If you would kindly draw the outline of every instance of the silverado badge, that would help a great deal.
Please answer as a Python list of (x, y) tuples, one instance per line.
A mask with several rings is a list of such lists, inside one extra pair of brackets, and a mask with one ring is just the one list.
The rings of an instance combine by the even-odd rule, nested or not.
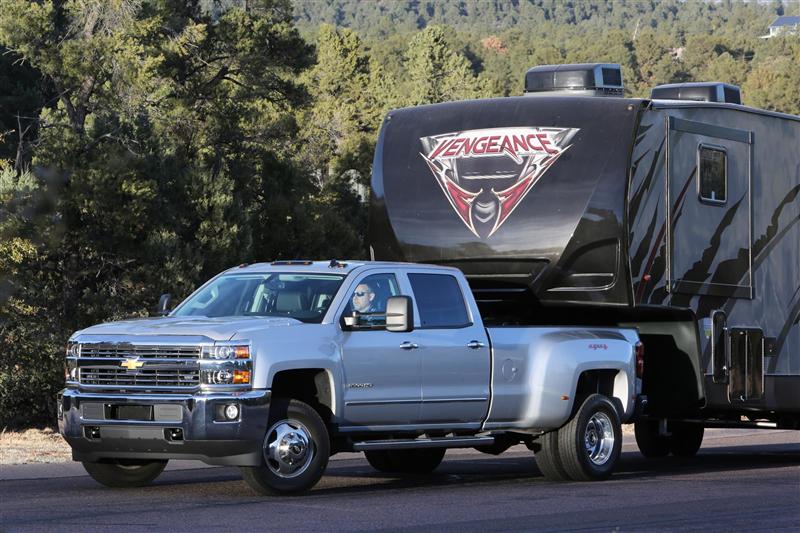
[(420, 138), (425, 153), (421, 153), (448, 201), (469, 230), (478, 238), (486, 238), (494, 234), (542, 176), (570, 146), (571, 141), (580, 129), (574, 128), (536, 127), (512, 127), (461, 131)]
[(135, 370), (140, 368), (144, 366), (144, 362), (140, 361), (139, 358), (129, 358), (120, 364), (120, 366), (128, 370)]

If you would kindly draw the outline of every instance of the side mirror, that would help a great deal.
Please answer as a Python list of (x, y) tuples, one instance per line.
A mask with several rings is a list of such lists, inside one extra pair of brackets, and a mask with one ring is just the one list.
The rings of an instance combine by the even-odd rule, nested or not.
[(351, 315), (343, 317), (344, 324), (348, 329), (352, 329), (358, 326), (360, 322), (360, 315), (357, 311), (353, 311)]
[(393, 332), (409, 332), (413, 331), (414, 316), (413, 315), (413, 304), (412, 299), (408, 296), (394, 296), (388, 298), (386, 309), (386, 330)]
[(165, 293), (160, 296), (156, 314), (160, 316), (165, 316), (170, 313), (171, 293)]

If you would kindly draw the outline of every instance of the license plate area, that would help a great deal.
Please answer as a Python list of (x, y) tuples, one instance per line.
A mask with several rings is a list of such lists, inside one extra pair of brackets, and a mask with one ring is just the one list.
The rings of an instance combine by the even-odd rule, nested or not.
[(106, 418), (112, 420), (126, 420), (149, 421), (154, 420), (152, 405), (112, 405), (107, 406), (107, 414)]

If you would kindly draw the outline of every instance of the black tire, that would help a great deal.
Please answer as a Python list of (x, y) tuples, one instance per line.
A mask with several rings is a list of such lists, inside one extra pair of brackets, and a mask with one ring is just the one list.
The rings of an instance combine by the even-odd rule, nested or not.
[(634, 428), (636, 443), (642, 455), (647, 458), (660, 458), (669, 455), (671, 445), (670, 441), (670, 437), (659, 434), (659, 424), (657, 420), (642, 420), (635, 423)]
[(704, 432), (703, 425), (679, 422), (674, 422), (669, 424), (669, 429), (672, 434), (669, 443), (669, 448), (673, 455), (681, 457), (690, 457), (695, 455), (700, 448), (703, 440)]
[(368, 462), (372, 467), (380, 472), (389, 473), (394, 472), (388, 451), (384, 450), (376, 450), (374, 451), (368, 451), (364, 452), (366, 458)]
[(114, 488), (120, 488), (141, 487), (149, 484), (162, 473), (167, 464), (167, 460), (152, 461), (148, 460), (138, 460), (116, 459), (102, 462), (82, 462), (84, 468), (93, 479), (103, 485)]
[(409, 474), (428, 474), (432, 472), (440, 465), (446, 452), (446, 448), (423, 448), (421, 449), (391, 450), (380, 450), (365, 452), (368, 462), (377, 470), (388, 473)]
[(546, 479), (553, 481), (560, 481), (569, 480), (570, 478), (561, 461), (558, 444), (559, 436), (559, 431), (557, 430), (545, 434), (538, 438), (540, 450), (534, 454), (537, 466)]
[(423, 448), (425, 449), (389, 450), (389, 458), (395, 472), (413, 474), (428, 474), (434, 471), (441, 463), (446, 452), (446, 448)]
[(267, 495), (283, 495), (300, 493), (311, 489), (320, 479), (327, 465), (330, 454), (329, 434), (325, 424), (318, 413), (310, 406), (298, 400), (277, 399), (272, 403), (268, 425), (263, 444), (262, 464), (255, 467), (241, 467), (243, 479), (257, 493)]
[(603, 395), (593, 394), (583, 402), (571, 420), (558, 431), (558, 447), (562, 465), (571, 479), (577, 481), (593, 481), (607, 479), (612, 473), (621, 452), (622, 431), (618, 413), (613, 403)]

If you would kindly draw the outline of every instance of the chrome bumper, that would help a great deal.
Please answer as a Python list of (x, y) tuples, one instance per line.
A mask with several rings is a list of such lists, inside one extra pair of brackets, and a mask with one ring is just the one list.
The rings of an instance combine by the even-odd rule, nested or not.
[[(196, 459), (211, 464), (242, 466), (255, 466), (261, 464), (263, 439), (266, 432), (271, 394), (269, 390), (258, 390), (223, 393), (169, 394), (123, 394), (88, 392), (72, 389), (63, 389), (58, 397), (59, 431), (72, 448), (74, 460), (93, 462), (108, 458), (145, 459)], [(239, 407), (239, 418), (230, 422), (222, 415), (225, 406), (233, 404)], [(148, 414), (135, 420), (137, 410)]]

